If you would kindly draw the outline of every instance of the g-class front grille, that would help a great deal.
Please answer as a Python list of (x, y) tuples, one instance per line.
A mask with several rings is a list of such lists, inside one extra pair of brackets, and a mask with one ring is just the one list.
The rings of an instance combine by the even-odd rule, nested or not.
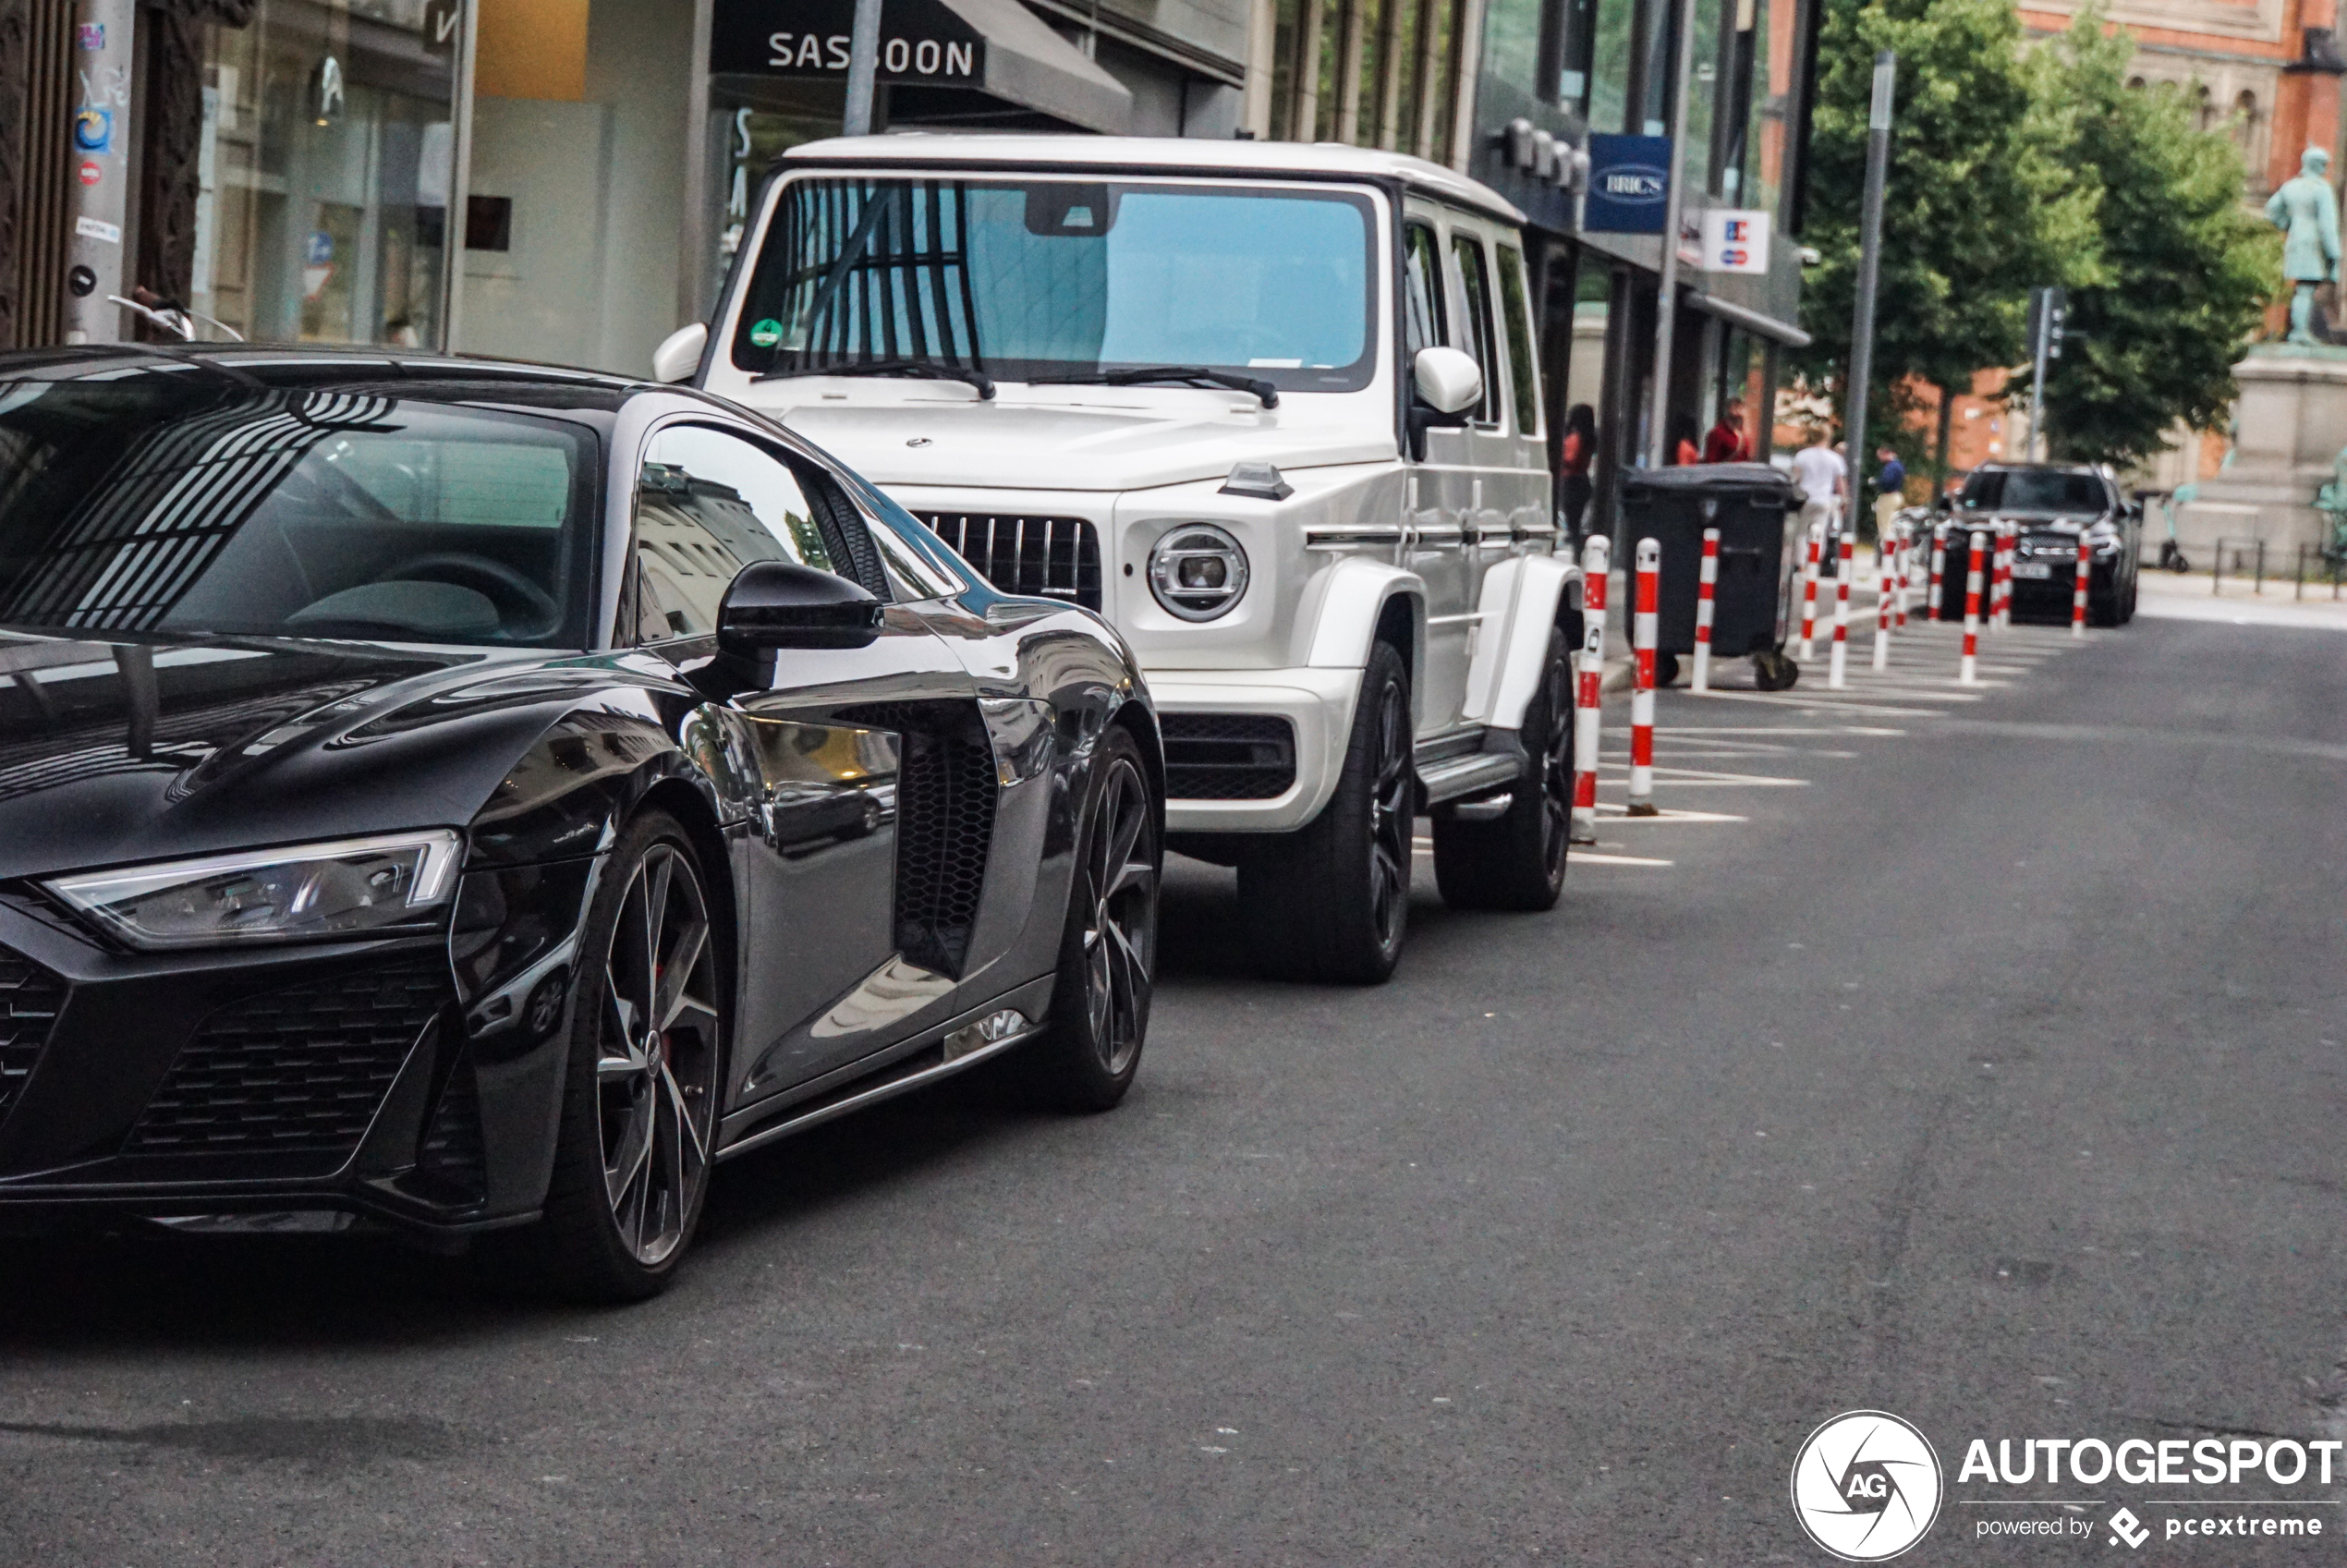
[(918, 514), (922, 522), (980, 571), (993, 586), (1006, 593), (1053, 597), (1096, 611), (1102, 605), (1101, 570), (1097, 532), (1090, 522), (1082, 518), (965, 514), (939, 512)]
[(1189, 800), (1234, 800), (1271, 799), (1285, 793), (1295, 782), (1295, 732), (1288, 719), (1275, 715), (1169, 713), (1160, 716), (1166, 758), (1168, 797)]
[(39, 1060), (67, 994), (66, 981), (50, 970), (9, 948), (0, 946), (0, 1118), (5, 1118)]
[(183, 1154), (234, 1150), (347, 1155), (356, 1150), (407, 1055), (453, 990), (446, 959), (437, 958), (388, 965), (249, 998), (211, 1015), (182, 1051), (125, 1143), (128, 1154)]

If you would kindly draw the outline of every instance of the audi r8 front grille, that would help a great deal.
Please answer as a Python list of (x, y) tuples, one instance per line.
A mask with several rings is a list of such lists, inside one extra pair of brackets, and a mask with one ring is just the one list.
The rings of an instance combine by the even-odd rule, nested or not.
[(1186, 800), (1269, 800), (1285, 793), (1296, 781), (1294, 727), (1286, 718), (1275, 715), (1169, 713), (1160, 716), (1165, 749), (1168, 796)]
[(37, 1063), (66, 998), (67, 987), (62, 978), (12, 949), (0, 946), (0, 1118), (6, 1117)]
[(262, 1151), (347, 1155), (358, 1148), (407, 1056), (454, 991), (445, 959), (436, 957), (385, 966), (246, 999), (211, 1015), (180, 1053), (124, 1146), (128, 1155)]
[(1006, 593), (1044, 596), (1065, 600), (1097, 612), (1102, 605), (1101, 558), (1097, 533), (1090, 522), (1082, 518), (939, 513), (918, 514), (921, 521), (979, 570), (993, 586)]

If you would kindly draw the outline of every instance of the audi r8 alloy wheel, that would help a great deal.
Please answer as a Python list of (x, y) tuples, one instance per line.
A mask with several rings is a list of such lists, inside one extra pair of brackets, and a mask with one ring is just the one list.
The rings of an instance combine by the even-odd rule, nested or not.
[(518, 1241), (548, 1282), (565, 1294), (613, 1302), (645, 1298), (663, 1289), (688, 1246), (705, 1198), (724, 1052), (724, 973), (706, 887), (689, 840), (673, 818), (651, 811), (636, 820), (614, 845), (602, 874), (573, 985), (570, 1072), (544, 1219)]
[(1043, 1097), (1064, 1109), (1086, 1112), (1107, 1111), (1120, 1102), (1133, 1081), (1146, 1037), (1153, 991), (1161, 857), (1161, 810), (1148, 788), (1141, 753), (1128, 732), (1112, 725), (1101, 736), (1079, 831), (1079, 849), (1047, 1037), (1031, 1048), (1030, 1065)]

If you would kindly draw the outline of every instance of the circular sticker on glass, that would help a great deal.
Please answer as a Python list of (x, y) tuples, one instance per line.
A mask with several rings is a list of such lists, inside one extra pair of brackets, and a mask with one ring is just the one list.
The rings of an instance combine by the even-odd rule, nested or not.
[(782, 327), (778, 321), (770, 318), (758, 321), (749, 328), (748, 340), (753, 346), (763, 348), (775, 346), (782, 338)]
[(1897, 1556), (1917, 1542), (1929, 1529), (1940, 1507), (1943, 1482), (1936, 1453), (1919, 1430), (1902, 1418), (1879, 1411), (1854, 1411), (1837, 1416), (1812, 1432), (1797, 1455), (1792, 1479), (1793, 1502), (1803, 1528), (1820, 1548), (1844, 1562), (1875, 1562)]

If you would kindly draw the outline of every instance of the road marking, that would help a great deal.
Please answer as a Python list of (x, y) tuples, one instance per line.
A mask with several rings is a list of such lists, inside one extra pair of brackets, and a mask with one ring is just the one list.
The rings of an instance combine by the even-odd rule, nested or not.
[(1932, 710), (1893, 707), (1886, 704), (1866, 704), (1841, 699), (1821, 699), (1773, 693), (1742, 692), (1716, 689), (1706, 696), (1708, 700), (1742, 701), (1797, 710), (1814, 716), (1823, 716), (1829, 712), (1855, 713), (1877, 717), (1911, 718), (1931, 718), (1940, 716)]
[[(1808, 785), (1809, 780), (1657, 765), (1654, 769), (1656, 784), (1671, 784), (1684, 787), (1795, 787)], [(1600, 774), (1626, 775), (1626, 766), (1601, 759)]]
[(1672, 867), (1675, 862), (1666, 858), (1656, 858), (1587, 852), (1576, 847), (1568, 847), (1568, 860), (1573, 862), (1646, 867)]
[(1672, 808), (1661, 808), (1654, 817), (1626, 818), (1626, 804), (1600, 801), (1597, 808), (1600, 815), (1622, 818), (1624, 823), (1635, 822), (1641, 826), (1676, 822), (1694, 823), (1737, 823), (1749, 821), (1745, 816)]

